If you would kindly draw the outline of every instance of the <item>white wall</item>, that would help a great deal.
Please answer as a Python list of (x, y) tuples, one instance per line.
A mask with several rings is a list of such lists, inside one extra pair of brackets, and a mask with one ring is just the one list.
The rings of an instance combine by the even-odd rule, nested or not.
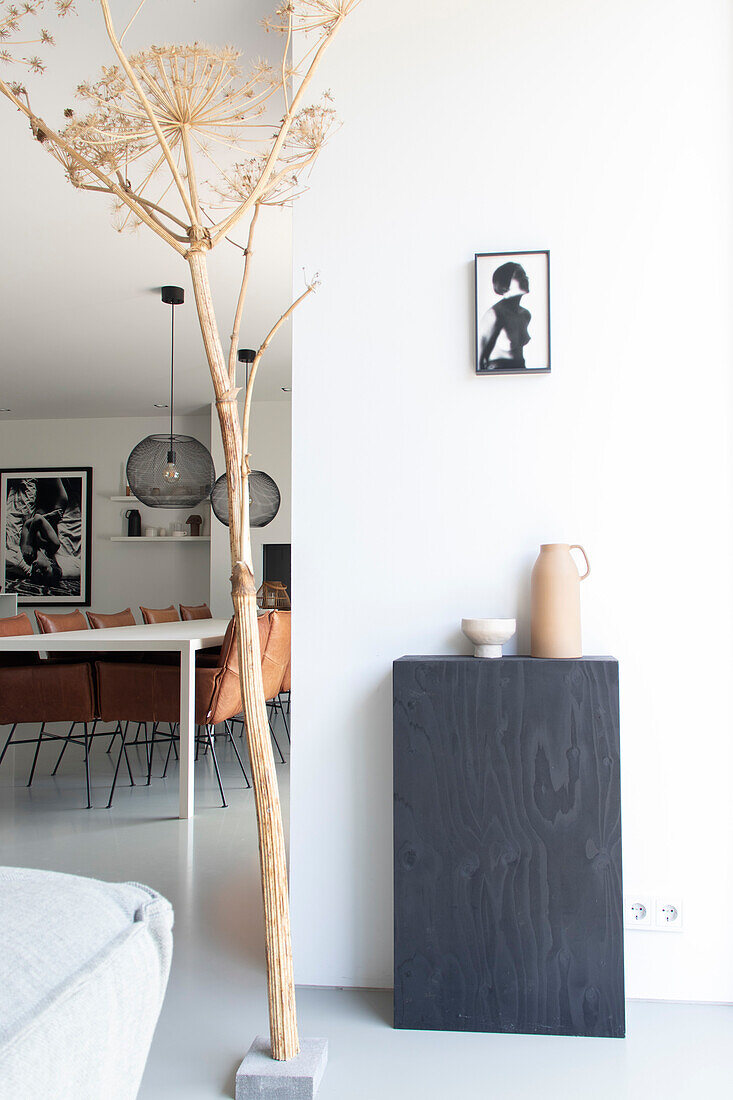
[[(130, 606), (139, 618), (139, 605), (162, 607), (174, 603), (198, 604), (209, 599), (209, 543), (195, 545), (112, 543), (108, 537), (126, 533), (125, 509), (137, 507), (144, 523), (154, 517), (157, 527), (168, 527), (171, 521), (198, 511), (204, 518), (206, 534), (210, 525), (210, 508), (201, 506), (184, 513), (165, 509), (147, 509), (131, 498), (129, 505), (111, 502), (109, 498), (124, 492), (124, 468), (129, 451), (146, 435), (167, 430), (165, 417), (5, 421), (0, 426), (0, 469), (27, 466), (93, 466), (92, 609), (102, 612), (115, 612)], [(176, 418), (176, 430), (209, 444), (209, 419), (206, 415)]]
[[(585, 652), (616, 654), (621, 661), (625, 886), (629, 889), (672, 890), (685, 900), (685, 931), (678, 935), (631, 933), (626, 940), (629, 995), (733, 1001), (733, 825), (730, 792), (733, 745), (728, 690), (733, 662), (730, 628), (731, 112), (731, 9), (726, 0), (621, 0), (592, 4), (584, 0), (452, 0), (368, 0), (327, 56), (321, 83), (334, 89), (344, 125), (323, 156), (309, 192), (296, 207), (294, 271), (320, 269), (324, 287), (297, 315), (294, 346), (294, 738), (291, 791), (292, 885), (297, 980), (303, 984), (391, 984), (391, 660), (405, 653), (469, 652), (458, 630), (461, 615), (520, 615), (519, 650), (526, 652), (528, 577), (540, 541), (584, 542), (594, 570), (583, 591)], [(548, 377), (473, 376), (473, 252), (550, 248), (552, 261), (553, 373)]]
[[(262, 548), (265, 543), (291, 543), (291, 405), (290, 400), (253, 401), (250, 431), (251, 468), (265, 471), (274, 479), (281, 493), (281, 505), (275, 519), (264, 528), (251, 528), (251, 536), (255, 580), (258, 588), (262, 581)], [(210, 605), (215, 616), (229, 617), (232, 612), (230, 580), (231, 572), (228, 529), (213, 517), (212, 524)], [(218, 418), (215, 405), (211, 406), (211, 424), (212, 452), (218, 476), (224, 472), (225, 466)]]

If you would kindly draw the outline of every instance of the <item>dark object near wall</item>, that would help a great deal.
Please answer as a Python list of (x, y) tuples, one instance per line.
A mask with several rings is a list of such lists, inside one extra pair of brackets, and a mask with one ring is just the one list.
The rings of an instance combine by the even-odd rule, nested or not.
[(140, 537), (142, 533), (141, 526), (141, 516), (139, 511), (135, 509), (128, 509), (124, 514), (127, 521), (127, 537)]
[(620, 1037), (625, 1035), (619, 771), (618, 664), (613, 659), (545, 660), (525, 658), (413, 657), (394, 662), (395, 1028)]
[(263, 581), (280, 581), (285, 585), (288, 595), (292, 600), (291, 583), (291, 544), (264, 544), (262, 549), (263, 553)]

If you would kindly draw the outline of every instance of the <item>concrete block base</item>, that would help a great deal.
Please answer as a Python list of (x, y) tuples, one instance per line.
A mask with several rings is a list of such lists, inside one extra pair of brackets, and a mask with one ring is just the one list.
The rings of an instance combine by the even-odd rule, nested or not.
[(258, 1036), (240, 1065), (236, 1075), (236, 1100), (255, 1100), (262, 1097), (271, 1100), (314, 1100), (326, 1067), (328, 1051), (327, 1039), (310, 1038), (300, 1039), (301, 1052), (290, 1061), (276, 1061), (271, 1058), (270, 1037)]

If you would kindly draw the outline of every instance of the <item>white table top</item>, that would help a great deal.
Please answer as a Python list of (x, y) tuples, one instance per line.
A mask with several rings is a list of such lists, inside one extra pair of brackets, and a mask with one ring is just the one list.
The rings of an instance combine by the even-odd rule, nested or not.
[(190, 621), (83, 630), (45, 634), (37, 634), (0, 638), (0, 651), (25, 652), (62, 652), (143, 651), (182, 651), (213, 646), (222, 643), (229, 623), (228, 619), (203, 619)]

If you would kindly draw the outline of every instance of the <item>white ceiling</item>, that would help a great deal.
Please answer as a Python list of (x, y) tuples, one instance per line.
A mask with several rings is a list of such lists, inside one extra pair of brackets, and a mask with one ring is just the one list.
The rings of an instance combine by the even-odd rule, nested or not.
[[(153, 403), (169, 401), (169, 308), (161, 304), (158, 287), (169, 283), (186, 288), (186, 303), (176, 310), (176, 412), (198, 411), (211, 400), (211, 384), (198, 329), (186, 263), (147, 229), (119, 234), (113, 228), (107, 198), (74, 190), (64, 178), (60, 166), (32, 139), (24, 123), (4, 99), (0, 103), (0, 203), (4, 212), (2, 293), (0, 297), (0, 406), (12, 409), (0, 419), (160, 415)], [(242, 64), (276, 49), (280, 42), (265, 34), (258, 21), (273, 10), (275, 0), (150, 0), (124, 43), (130, 49), (173, 41), (205, 41), (214, 45), (232, 44), (242, 50)], [(113, 60), (103, 32), (99, 5), (80, 0), (78, 16), (54, 23), (57, 47), (47, 52), (48, 72), (26, 81), (36, 110), (51, 124), (60, 123), (63, 107), (74, 104), (73, 88)], [(291, 211), (266, 208), (260, 216), (246, 313), (239, 346), (257, 346), (290, 301), (292, 288)], [(209, 257), (212, 288), (226, 348), (242, 270), (241, 253), (225, 242)], [(290, 328), (284, 325), (263, 361), (256, 396), (260, 400), (290, 400), (281, 387), (290, 385)], [(123, 28), (139, 0), (112, 0), (117, 25)]]

